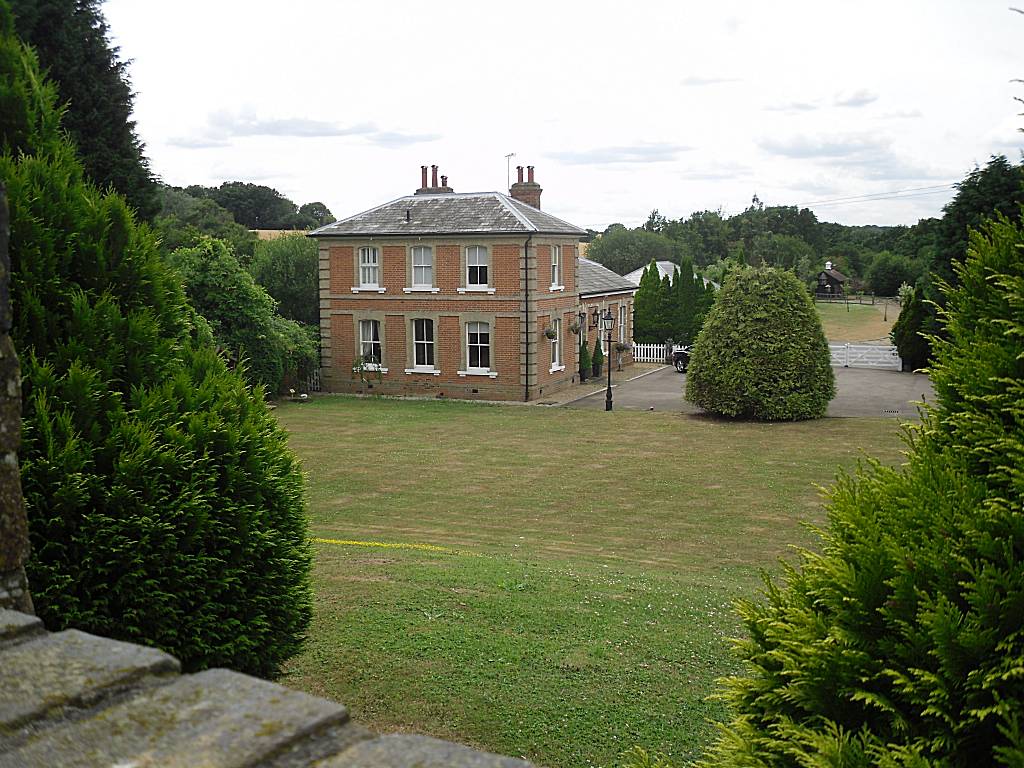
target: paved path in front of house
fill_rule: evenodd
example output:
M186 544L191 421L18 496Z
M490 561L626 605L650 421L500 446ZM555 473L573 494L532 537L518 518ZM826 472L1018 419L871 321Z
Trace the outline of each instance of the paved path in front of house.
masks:
M913 419L917 417L915 402L934 402L934 390L925 375L883 370L845 368L834 368L838 395L830 403L827 413L828 417L879 416ZM613 409L678 412L696 414L702 411L683 399L686 375L677 373L671 366L665 366L663 370L622 384L616 384L613 373ZM568 404L562 407L603 410L605 406L605 392L603 391Z

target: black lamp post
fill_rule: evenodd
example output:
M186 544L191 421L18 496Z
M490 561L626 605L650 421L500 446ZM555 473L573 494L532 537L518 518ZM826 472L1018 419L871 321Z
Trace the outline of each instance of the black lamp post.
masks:
M611 377L611 363L610 354L612 350L612 331L614 323L614 317L609 307L605 312L601 318L601 325L607 336L608 359L606 363L608 370L608 380L607 384L605 410L612 411L613 407L612 400Z

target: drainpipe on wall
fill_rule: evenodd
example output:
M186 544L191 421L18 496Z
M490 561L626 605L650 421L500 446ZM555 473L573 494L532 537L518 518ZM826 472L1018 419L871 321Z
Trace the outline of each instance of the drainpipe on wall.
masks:
M524 402L528 402L530 394L529 378L530 374L530 348L531 338L529 326L530 313L529 262L529 247L532 241L532 233L527 239L524 245L524 320L525 352L525 375ZM522 171L519 167L518 171L521 177Z

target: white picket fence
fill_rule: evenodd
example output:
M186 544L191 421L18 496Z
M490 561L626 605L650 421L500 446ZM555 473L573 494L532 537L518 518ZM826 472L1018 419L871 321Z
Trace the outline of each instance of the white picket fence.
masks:
M665 362L666 356L666 344L640 344L634 343L632 347L632 354L635 362L652 362L661 363Z
M835 366L857 368L890 369L898 371L902 370L902 362L895 346L852 344L830 344L831 364Z

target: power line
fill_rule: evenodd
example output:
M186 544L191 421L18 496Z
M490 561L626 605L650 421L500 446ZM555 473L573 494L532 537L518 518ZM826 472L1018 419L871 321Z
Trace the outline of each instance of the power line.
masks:
M803 207L808 207L813 206L817 208L824 207L831 207L843 205L849 205L872 202L879 202L893 200L909 199L934 195L942 194L950 190L952 186L930 191L926 191L909 194L902 194L862 199L852 199L847 201L839 202L812 204L808 204Z
M945 184L911 188L875 193L851 196L807 203L803 203L801 207L806 207L814 205L823 205L856 201L869 201L872 199L887 199L896 198L902 196L912 197L917 195L904 195L904 193L913 192L919 192L925 190L936 190L936 192L929 192L932 194L952 188L956 182L950 182Z

